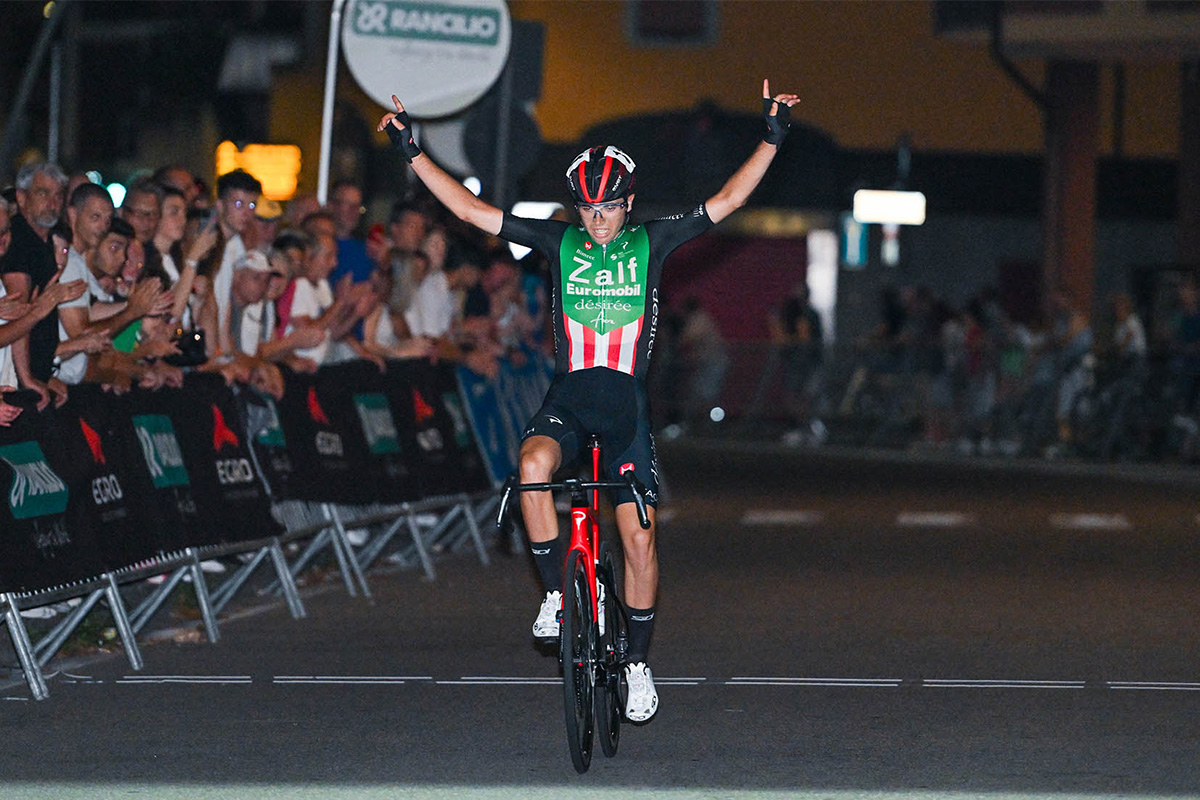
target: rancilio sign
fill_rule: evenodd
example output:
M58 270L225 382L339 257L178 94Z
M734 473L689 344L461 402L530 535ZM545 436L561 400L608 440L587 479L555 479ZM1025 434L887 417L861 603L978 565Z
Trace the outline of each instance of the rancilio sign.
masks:
M391 94L399 96L412 117L433 118L456 113L478 100L498 78L508 57L512 26L504 0L351 0L345 9L342 39L346 60L358 84L374 101L392 110Z

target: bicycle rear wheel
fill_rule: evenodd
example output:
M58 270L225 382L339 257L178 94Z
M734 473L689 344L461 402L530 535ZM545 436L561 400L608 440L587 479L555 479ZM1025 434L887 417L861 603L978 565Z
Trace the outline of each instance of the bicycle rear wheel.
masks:
M582 553L573 550L568 556L561 625L563 679L567 738L573 764L578 773L586 772L590 765L594 732L593 693L596 670L596 644L590 591Z
M598 581L604 586L605 598L603 613L605 631L599 642L600 665L595 686L595 711L597 732L604 756L613 757L618 749L622 708L619 690L622 649L618 644L625 639L625 623L616 591L615 575L612 557L606 543L601 543L599 551L597 574Z

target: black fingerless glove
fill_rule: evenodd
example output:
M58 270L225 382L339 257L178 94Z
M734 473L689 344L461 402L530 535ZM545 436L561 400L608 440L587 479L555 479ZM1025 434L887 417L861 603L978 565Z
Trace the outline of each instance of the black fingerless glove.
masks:
M772 104L777 102L770 98L763 98L763 112L766 124L766 131L763 138L764 142L778 146L786 139L788 128L790 127L789 106L784 103L778 103L777 113L772 117L771 112Z
M412 134L412 127L407 112L400 112L394 118L406 127L402 131L390 122L385 126L385 130L395 150L399 151L410 164L416 156L420 155L422 151L415 141Z

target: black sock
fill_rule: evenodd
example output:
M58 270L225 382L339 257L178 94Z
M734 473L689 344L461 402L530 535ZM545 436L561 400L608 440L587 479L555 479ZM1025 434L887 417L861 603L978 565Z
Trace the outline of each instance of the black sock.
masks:
M536 542L530 541L530 548L546 591L562 591L564 561L561 537L544 542Z
M627 611L629 623L629 650L628 659L629 663L645 662L654 626L655 608L643 609L637 609L629 607Z

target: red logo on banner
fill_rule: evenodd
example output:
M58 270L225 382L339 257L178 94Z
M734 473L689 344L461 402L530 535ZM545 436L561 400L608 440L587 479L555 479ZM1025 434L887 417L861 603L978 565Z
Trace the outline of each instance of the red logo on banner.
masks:
M427 402L417 390L413 389L414 412L416 424L421 425L426 421L436 415L434 409Z
M315 387L310 387L308 391L307 400L308 411L312 420L316 422L328 426L332 425L318 400Z
M106 464L106 459L103 452L101 439L95 430L90 427L81 416L79 420L82 432L87 443L91 451L94 462L98 464Z
M227 444L231 444L235 447L239 446L239 440L237 436L229 427L225 421L222 413L216 404L212 404L213 424L213 447L214 451L220 451L223 446Z

